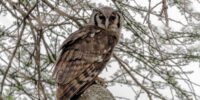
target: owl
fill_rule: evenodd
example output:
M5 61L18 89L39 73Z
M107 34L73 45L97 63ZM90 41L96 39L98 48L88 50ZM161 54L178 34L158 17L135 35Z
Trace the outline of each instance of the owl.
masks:
M116 45L118 42L120 36L120 32L122 25L123 17L122 19L122 14L120 12L109 7L100 7L102 8L97 8L93 10L89 23L75 32L70 35L69 36L63 43L60 48L61 52L54 67L53 74L53 78L54 76L57 84L57 88L56 95L57 100L72 100L72 98L76 96L82 92L94 83L94 81L98 79L98 76L105 67L107 62L108 62L112 55L113 50Z

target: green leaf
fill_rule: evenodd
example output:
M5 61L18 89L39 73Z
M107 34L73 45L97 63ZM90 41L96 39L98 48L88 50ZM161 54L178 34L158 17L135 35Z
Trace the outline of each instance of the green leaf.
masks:
M10 95L6 97L6 100L15 100L12 98L14 97Z

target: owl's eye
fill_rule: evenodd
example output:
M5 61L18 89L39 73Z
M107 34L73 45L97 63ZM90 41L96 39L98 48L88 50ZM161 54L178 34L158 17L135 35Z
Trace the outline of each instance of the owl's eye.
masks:
M116 17L115 16L111 16L110 19L111 20L115 20Z
M105 16L101 15L98 17L102 20L106 19L105 18Z

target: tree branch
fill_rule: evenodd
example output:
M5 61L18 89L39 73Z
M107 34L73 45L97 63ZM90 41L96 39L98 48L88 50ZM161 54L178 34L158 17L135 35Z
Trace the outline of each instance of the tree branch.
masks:
M109 92L109 90L104 87L103 87L100 85L95 84L91 86L76 100L115 100L114 96Z

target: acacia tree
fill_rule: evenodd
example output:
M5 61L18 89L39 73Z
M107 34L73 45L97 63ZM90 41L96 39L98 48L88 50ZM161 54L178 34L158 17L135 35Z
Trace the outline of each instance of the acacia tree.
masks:
M115 8L122 12L124 17L124 24L121 39L114 52L113 58L109 63L108 67L115 68L117 66L112 64L117 62L118 69L108 81L108 87L114 84L128 85L133 91L134 100L139 100L143 96L151 100L167 100L171 99L188 100L200 100L200 95L196 92L200 85L190 80L190 75L192 74L192 70L188 70L192 62L198 64L200 57L199 44L200 32L199 28L200 13L194 9L192 5L196 4L200 4L200 0L143 0L141 3L141 0L109 0L105 1L101 1L114 8ZM26 98L34 100L39 99L51 100L55 98L55 82L51 76L51 69L59 53L58 50L63 40L70 34L87 23L92 9L96 7L102 6L102 4L98 5L92 0L24 0L0 0L0 15L6 17L11 24L5 25L7 21L0 20L5 23L0 26L0 87L0 96L9 100ZM172 16L172 12L178 14L179 18ZM129 100L125 97L115 97L118 98Z

